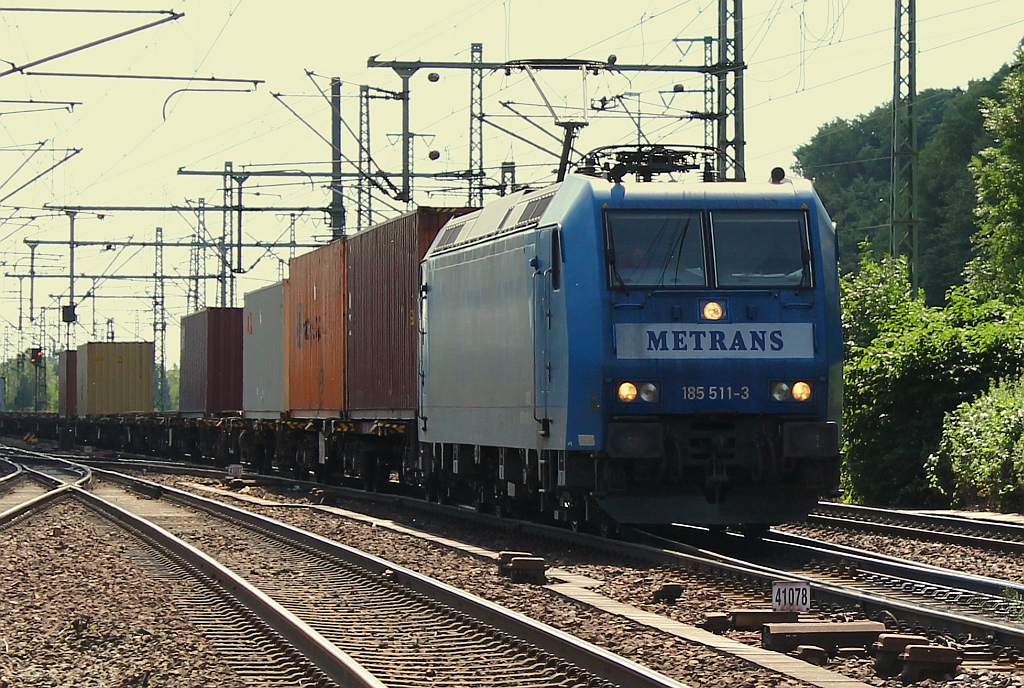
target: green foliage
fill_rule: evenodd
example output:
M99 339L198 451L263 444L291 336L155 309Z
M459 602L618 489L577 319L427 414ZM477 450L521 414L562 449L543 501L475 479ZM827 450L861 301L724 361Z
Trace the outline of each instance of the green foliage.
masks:
M910 299L905 262L887 259L878 264L865 257L859 275L843 277L843 315L848 357L844 369L844 435L847 439L844 484L851 499L874 504L920 506L944 499L934 491L924 465L940 443L945 414L987 390L993 378L1008 378L1024 372L1024 312L997 302L982 301L967 287L956 290L954 306L945 310L925 306L922 301Z
M965 91L955 90L932 137L922 143L918 167L919 268L920 284L930 305L941 305L949 287L963 284L963 270L972 256L971 237L976 230L975 216L976 192L968 164L976 152L991 144L992 136L984 129L979 100L997 96L1000 73L992 78L971 83Z
M929 305L941 305L948 288L963 283L962 270L972 257L971 235L975 232L975 187L967 164L978 151L992 143L992 135L985 130L978 104L980 99L996 97L1004 70L988 79L971 83L967 89L928 90L918 94L918 140L920 153L917 182L919 231L918 275ZM797 172L814 180L817 189L837 226L843 271L858 271L861 248L866 244L876 260L890 252L890 224L891 111L888 103L852 120L837 119L820 127L812 141L796 150Z
M945 417L942 441L938 451L929 458L928 473L932 485L945 495L950 496L956 506L979 507L1002 511L1020 511L1024 506L1024 422L1024 379L1018 378L994 386L985 394L970 402L964 403Z
M1024 72L1019 68L1024 56L1024 49L1018 49L1016 56L1018 68L1011 69L1000 86L1001 102L990 98L983 98L980 103L986 129L995 136L995 144L982 150L970 165L978 190L977 212L979 228L974 240L1008 294L1024 295Z
M4 378L5 406L8 411L56 411L57 396L56 362L50 357L45 357L43 366L37 367L29 362L31 348L0 364L0 377Z
M166 371L168 387L168 397L167 408L162 410L169 410L174 411L178 410L179 404L180 376L181 371L178 364L175 363L171 368Z
M864 243L858 272L844 274L840 280L843 309L843 337L848 356L869 345L882 333L892 328L903 328L910 318L912 310L921 306L909 297L909 278L906 260L886 256L878 263L872 258L870 248Z

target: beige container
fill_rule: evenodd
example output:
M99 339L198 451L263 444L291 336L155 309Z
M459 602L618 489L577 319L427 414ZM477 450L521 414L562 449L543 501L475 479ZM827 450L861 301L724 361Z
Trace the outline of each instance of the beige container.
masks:
M154 409L153 380L154 370L154 346L152 342L94 342L79 346L77 360L77 411L79 416L152 413Z

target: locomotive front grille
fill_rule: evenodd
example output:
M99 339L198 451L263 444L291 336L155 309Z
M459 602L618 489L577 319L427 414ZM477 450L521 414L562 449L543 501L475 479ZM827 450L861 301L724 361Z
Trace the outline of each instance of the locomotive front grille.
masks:
M611 458L626 459L659 458L664 455L665 442L664 437L664 426L660 423L611 423L608 428L607 437L607 453Z
M772 416L746 416L735 414L653 417L636 420L618 418L609 425L605 453L608 459L606 489L636 489L642 485L647 489L668 490L689 486L718 493L730 486L813 480L816 476L803 475L811 467L807 462L808 453L789 453L785 449L800 446L810 453L832 435L818 428L827 424L808 422L805 418ZM801 432L784 432L791 425Z

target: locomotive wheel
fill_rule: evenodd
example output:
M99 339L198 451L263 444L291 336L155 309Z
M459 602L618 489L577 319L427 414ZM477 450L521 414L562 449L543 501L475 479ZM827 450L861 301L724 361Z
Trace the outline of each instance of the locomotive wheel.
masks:
M597 528L598 534L605 539L616 539L619 533L619 524L607 518L601 518L598 523Z

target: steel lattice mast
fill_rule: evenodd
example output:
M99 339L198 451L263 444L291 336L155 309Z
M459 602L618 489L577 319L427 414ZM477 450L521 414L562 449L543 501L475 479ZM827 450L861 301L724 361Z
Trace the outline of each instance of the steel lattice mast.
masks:
M890 252L894 257L907 253L913 295L917 294L919 284L917 215L915 185L918 155L916 117L916 0L895 0L894 78L893 82L890 223Z

